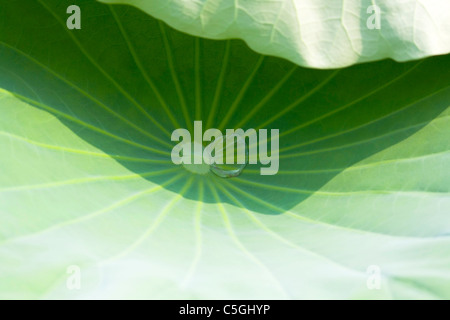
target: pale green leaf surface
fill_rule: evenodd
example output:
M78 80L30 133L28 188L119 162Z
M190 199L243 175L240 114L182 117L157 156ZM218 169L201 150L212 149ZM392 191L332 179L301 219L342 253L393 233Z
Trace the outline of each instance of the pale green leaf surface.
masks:
M266 0L172 0L101 0L102 2L128 4L135 6L179 30L198 36L215 39L241 38L253 49L261 53L285 58L303 66L322 68L334 68L347 66L357 63L377 60L389 57L399 61L406 61L450 52L450 1L446 0ZM380 9L379 28L373 28L375 11L371 9L375 4Z
M252 299L309 298L384 299L450 298L450 117L450 56L441 56L403 64L387 61L359 65L340 70L312 70L299 67L282 59L258 55L239 40L222 41L205 40L182 34L129 6L109 6L90 1L78 1L84 12L82 30L70 31L65 28L65 11L70 1L16 0L0 4L0 190L0 298L163 298ZM249 165L239 177L224 180L210 173L201 177L170 162L170 134L175 128L192 126L193 119L202 120L207 128L280 128L280 172L274 176L259 176L260 165ZM81 267L81 290L68 290L66 269L73 264ZM381 289L369 291L367 268L374 265L381 269Z

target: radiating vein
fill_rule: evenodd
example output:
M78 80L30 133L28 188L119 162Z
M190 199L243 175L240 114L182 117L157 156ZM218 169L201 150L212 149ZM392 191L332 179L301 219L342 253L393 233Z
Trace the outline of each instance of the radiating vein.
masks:
M50 188L54 188L66 186L73 186L73 185L90 183L107 181L114 182L130 180L134 179L138 179L147 178L174 172L178 171L178 168L171 168L167 169L155 171L151 171L126 175L102 176L98 176L79 178L60 181L56 181L45 183L29 185L22 185L4 188L0 188L0 193L21 191L40 190Z
M193 180L193 176L191 175L186 183L179 193L170 201L169 201L151 224L144 233L141 234L133 243L123 250L115 255L101 262L101 264L105 264L119 259L127 255L133 251L147 239L153 232L162 222L169 212L170 209L181 199L192 184ZM186 174L183 175L186 176Z
M331 227L335 229L339 229L361 234L366 234L368 233L380 236L383 236L399 238L416 239L417 237L398 235L392 234L388 234L367 230L351 228L347 226L344 226L336 224L332 224L319 220L309 218L305 216L296 214L289 210L284 209L270 203L258 197L254 196L248 192L239 188L238 188L228 181L223 181L229 188L234 190L244 196L273 210L278 213L286 215L299 220L314 224L318 224Z
M148 195L164 188L185 176L185 173L181 173L168 180L162 184L146 190L132 194L132 195L120 200L115 202L111 205L99 210L89 214L62 222L29 234L16 237L9 238L2 242L0 242L0 246L10 242L27 238L40 234L59 229L63 227L74 225L94 218L119 208L136 200L145 195Z
M344 268L353 272L360 273L361 271L352 268L348 266L334 260L324 255L306 248L302 247L283 237L277 233L272 230L266 225L257 218L254 213L249 210L236 198L224 187L218 183L215 185L222 190L231 201L245 212L249 219L264 231L284 244L310 255L333 264L340 268ZM310 221L314 224L316 222ZM328 227L328 225L325 226Z
M167 61L169 65L169 70L171 74L179 100L184 118L188 129L193 133L193 124L191 121L187 105L184 96L175 68L174 61L171 49L169 40L163 22L158 21L160 28L165 49L167 57Z
M14 92L9 92L14 96L26 102L37 106L67 119L75 123L93 131L97 132L109 137L125 143L133 146L153 152L161 155L170 156L170 152L157 149L126 139L92 125L58 110L51 107L47 105Z
M217 110L221 95L224 85L225 74L229 63L230 54L231 40L227 40L225 44L225 49L223 59L221 66L221 70L219 76L215 92L212 104L209 110L209 114L208 116L206 128L211 128L213 120L217 113Z
M179 128L180 126L169 107L160 93L153 81L145 70L141 61L135 49L130 40L128 35L121 22L118 16L111 4L109 7L114 17L127 45L130 52L133 58L141 73L154 93L160 104L171 121L175 128ZM172 135L157 121L153 123L155 123L160 129L170 137Z
M445 192L440 192L420 191L412 190L414 191L386 190L374 190L352 191L343 192L331 191L310 190L304 189L293 188L280 186L273 184L265 184L248 180L241 177L236 177L233 181L244 184L250 185L261 188L267 190L271 190L288 192L293 193L310 195L314 194L328 196L343 196L360 195L383 194L401 194L413 196L413 197L431 195L436 195L438 194L445 195L449 193Z
M396 114L400 113L417 104L450 88L450 86L447 86L436 91L424 97L405 106L383 116L372 120L355 127L325 136L312 140L302 143L283 148L279 150L280 153L286 151L315 143L333 138L355 131L363 128L378 122L389 118ZM422 124L427 123L426 121Z
M228 109L227 113L221 121L218 127L219 130L223 130L226 124L227 126L229 119L233 116L236 109L239 105L241 101L248 89L252 82L262 63L265 57L264 55L260 55L252 71L243 85L241 89L235 99L231 105Z
M264 270L270 277L273 281L274 284L285 297L289 299L290 297L288 293L285 290L282 285L279 281L273 274L268 267L264 264L254 255L245 247L239 239L234 231L227 213L223 205L214 185L208 181L211 190L215 199L223 220L228 233L230 237L237 247L252 261L258 266Z
M328 169L306 170L278 170L277 174L287 175L298 174L320 174L337 172L346 171L353 171L357 170L368 169L387 164L398 164L402 162L417 161L421 161L428 158L432 157L450 155L450 151L442 151L419 156L407 157L373 162L365 164L353 165L349 167L333 168ZM260 175L260 169L245 169L245 173L249 173L257 175Z
M279 90L286 82L298 68L298 67L299 66L295 65L294 66L290 71L288 71L285 75L260 101L260 102L250 109L250 112L247 113L238 124L235 125L235 128L240 128L245 124L264 106Z
M356 146L364 144L388 137L400 133L418 128L421 128L431 122L429 121L425 121L420 123L406 127L396 130L391 131L387 133L366 139L357 141L355 142L337 146L333 147L326 148L308 151L296 153L292 153L281 155L280 154L279 159L293 158L303 156L320 153L338 150ZM435 122L444 120L450 116L444 116L433 120Z
M92 64L94 66L126 97L131 103L151 121L156 124L156 120L151 117L148 113L128 92L124 90L122 86L108 74L91 56L86 50L80 42L74 35L66 26L64 22L61 20L59 16L52 11L50 7L41 0L37 0L57 21L63 28L80 50Z
M424 60L421 60L410 68L405 71L396 77L376 88L356 99L340 107L334 108L333 110L318 117L303 123L298 126L282 132L280 135L280 137L290 134L298 130L306 127L312 124L322 120L330 116L342 111L355 104L366 99L380 91L388 87L394 83L400 80L417 68L421 64L422 64Z
M332 80L341 70L342 69L338 69L334 71L331 74L323 80L316 86L309 91L291 104L285 108L284 108L278 112L273 116L265 121L256 128L259 129L266 127L269 124L275 121L294 108L298 106L314 94L320 90Z
M0 131L0 135L6 136L9 138L18 140L28 144L47 149L52 150L71 153L93 157L110 158L123 161L149 163L170 164L174 163L170 160L162 160L158 159L142 158L130 157L118 155L114 155L106 153L93 152L84 150L70 148L43 143L26 138L7 132Z
M197 36L194 41L195 41L195 47L194 51L195 59L194 57L195 71L195 120L202 120L202 96L200 68L200 58L201 60L200 53L200 40Z
M147 131L143 129L121 115L114 111L99 100L90 94L86 91L76 85L55 72L42 63L31 56L20 50L4 42L0 41L0 44L10 49L23 56L34 63L44 70L68 85L70 87L77 91L91 101L109 113L137 131L147 136L153 140L165 146L172 147L171 144L151 134Z
M202 239L201 226L202 222L201 219L202 209L204 198L204 189L203 182L201 179L199 182L199 187L196 211L194 215L194 232L196 241L195 252L194 258L182 283L182 287L188 286L195 271L199 262L200 258L202 254Z

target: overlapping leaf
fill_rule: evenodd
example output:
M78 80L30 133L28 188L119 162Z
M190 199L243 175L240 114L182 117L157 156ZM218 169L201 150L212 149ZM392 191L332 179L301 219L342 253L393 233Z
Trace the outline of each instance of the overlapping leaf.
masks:
M446 0L306 0L201 0L197 1L185 0L168 1L164 0L99 0L103 2L128 4L138 7L153 16L184 32L199 36L216 39L240 38L246 41L252 49L264 54L274 55L288 59L300 65L319 68L334 68L347 66L357 63L377 60L389 57L399 61L406 61L450 52L450 2Z

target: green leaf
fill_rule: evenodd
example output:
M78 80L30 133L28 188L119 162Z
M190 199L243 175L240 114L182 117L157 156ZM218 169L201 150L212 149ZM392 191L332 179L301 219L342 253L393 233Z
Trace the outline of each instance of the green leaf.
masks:
M413 0L394 1L390 0L264 0L237 0L233 1L219 0L154 0L150 1L136 0L99 0L106 3L127 4L135 6L175 28L193 35L214 39L241 38L254 50L260 53L282 57L303 66L319 68L334 68L343 67L358 63L390 58L400 61L407 61L450 52L450 2L446 0L421 1Z
M299 67L285 60L255 53L239 40L220 41L200 39L179 32L129 6L109 6L92 1L76 1L82 10L82 30L67 30L65 22L70 1L50 0L9 0L0 4L0 169L0 298L253 298L348 298L352 299L381 298L407 299L422 298L450 298L450 171L450 55L406 63L385 61L336 70L315 70ZM225 179L212 174L198 175L172 163L170 133L177 128L191 128L194 120L202 120L205 128L272 128L280 130L280 171L274 176L260 176L260 164L249 165L239 177ZM81 289L69 290L70 269L73 265L81 269ZM380 271L380 289L373 289L374 276L367 271Z

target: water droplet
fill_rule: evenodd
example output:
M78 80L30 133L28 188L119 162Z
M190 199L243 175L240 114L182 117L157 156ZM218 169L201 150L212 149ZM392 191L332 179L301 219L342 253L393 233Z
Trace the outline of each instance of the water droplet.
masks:
M245 164L236 164L237 168L231 168L227 167L223 168L220 167L224 165L219 165L213 164L210 166L210 170L216 175L223 178L227 178L239 176L247 165L247 163Z
M247 165L249 157L248 153L248 149L245 143L245 138L235 133L234 134L222 136L215 140L205 148L207 156L208 156L206 160L210 167L210 171L216 175L223 178L227 178L239 176ZM227 156L227 150L229 150L228 154L232 156Z

